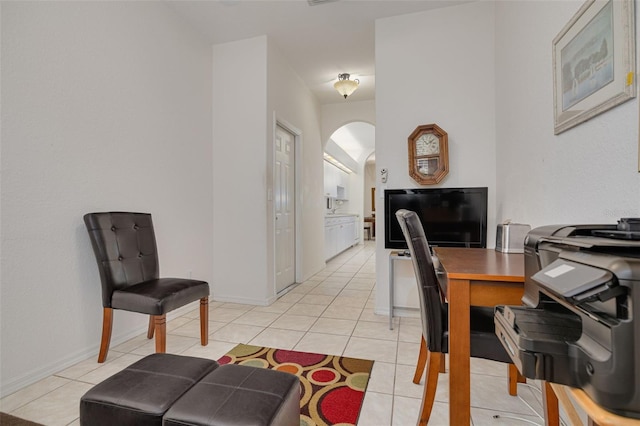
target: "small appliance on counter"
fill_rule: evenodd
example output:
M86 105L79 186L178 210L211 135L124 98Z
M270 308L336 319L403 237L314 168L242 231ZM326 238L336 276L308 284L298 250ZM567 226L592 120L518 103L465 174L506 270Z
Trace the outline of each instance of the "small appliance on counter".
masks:
M526 236L531 229L531 225L525 224L511 223L510 221L506 221L497 225L495 250L500 252L507 253L524 253L524 241Z

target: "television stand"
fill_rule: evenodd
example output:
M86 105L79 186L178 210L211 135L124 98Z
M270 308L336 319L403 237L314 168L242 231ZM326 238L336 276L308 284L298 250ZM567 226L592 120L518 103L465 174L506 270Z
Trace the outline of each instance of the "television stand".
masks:
M400 260L411 260L410 255L406 249L405 251L391 251L389 255L389 329L393 331L394 302L394 265L395 261Z

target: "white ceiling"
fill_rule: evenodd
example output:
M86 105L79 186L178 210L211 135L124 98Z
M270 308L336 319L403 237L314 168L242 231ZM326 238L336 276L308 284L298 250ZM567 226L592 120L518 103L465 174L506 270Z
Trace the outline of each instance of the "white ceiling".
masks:
M167 0L168 4L213 44L224 43L264 35L274 42L290 65L315 95L321 104L369 100L375 99L374 28L376 19L455 5L469 1L447 0L338 0L312 6L305 0L209 0L205 1ZM332 88L338 74L347 72L361 81L357 91L345 100Z

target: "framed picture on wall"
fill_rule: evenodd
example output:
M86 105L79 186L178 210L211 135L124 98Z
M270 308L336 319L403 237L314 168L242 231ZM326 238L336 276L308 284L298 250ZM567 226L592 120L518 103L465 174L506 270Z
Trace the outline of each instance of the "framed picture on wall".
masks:
M635 17L633 0L588 0L556 37L553 41L554 118L554 133L558 134L634 97L636 92L635 73Z

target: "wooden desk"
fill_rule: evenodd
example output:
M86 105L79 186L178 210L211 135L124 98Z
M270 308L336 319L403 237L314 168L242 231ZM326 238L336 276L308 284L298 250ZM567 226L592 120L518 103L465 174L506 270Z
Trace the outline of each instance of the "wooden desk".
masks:
M470 306L494 306L500 304L520 305L523 292L524 276L524 254L509 254L498 252L493 249L453 248L436 247L434 251L448 278L447 298L449 303L449 357L450 361L449 394L450 417L449 425L470 425Z
M543 382L544 397L545 419L557 418L558 406L558 399L565 410L568 417L569 423L573 426L584 425L575 407L582 409L587 415L589 426L640 426L640 420L617 415L606 410L593 401L583 390L553 383ZM550 422L546 421L545 425L552 426L557 426L560 422Z

